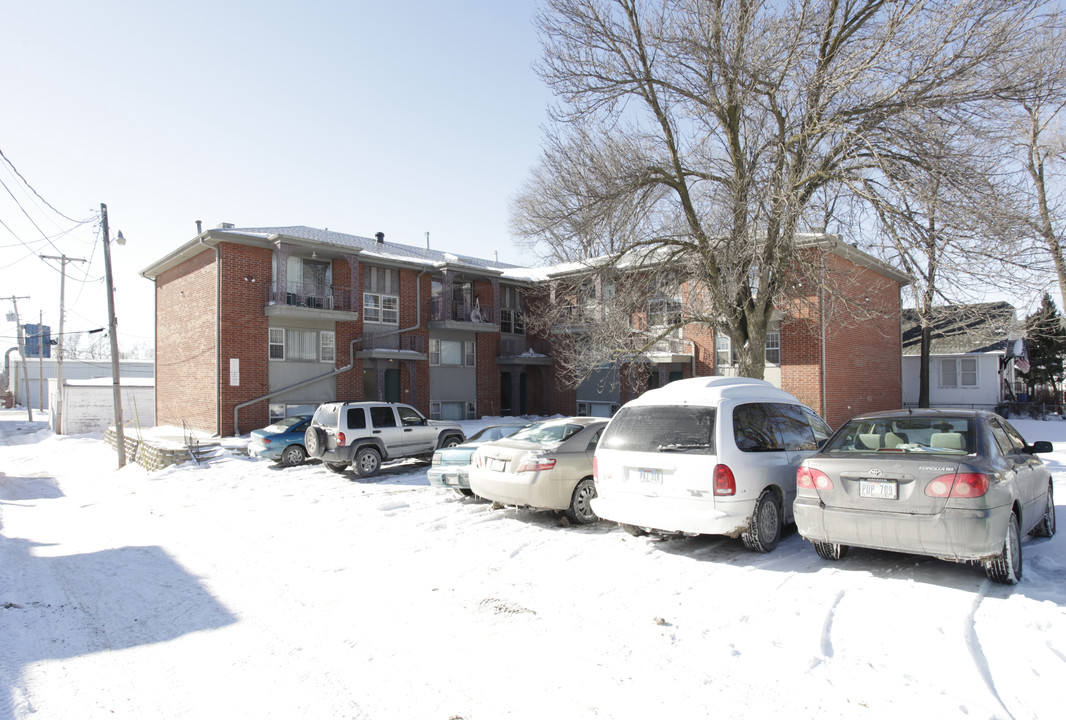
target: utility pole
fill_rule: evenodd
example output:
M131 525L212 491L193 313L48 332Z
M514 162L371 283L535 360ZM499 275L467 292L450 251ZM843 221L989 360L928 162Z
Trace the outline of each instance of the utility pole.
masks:
M22 359L22 368L25 393L25 402L29 421L33 422L32 409L30 402L29 386L23 330L19 316L17 306L17 299L29 299L28 296L17 297L12 296L7 299L12 302L14 309L14 318L17 328L17 335L19 352Z
M57 396L56 405L53 409L55 414L55 423L54 430L56 434L63 434L63 376L62 369L63 355L65 307L64 303L65 291L65 267L68 262L86 262L86 259L72 258L62 255L57 257L41 255L41 259L45 260L50 259L59 260L61 264L61 286L58 353L56 361L57 375Z
M122 400L121 396L119 356L117 336L117 322L114 306L114 291L110 253L110 241L107 210L106 204L101 203L102 230L105 264L105 280L107 287L107 294L112 371L113 377L113 396L116 431L116 438L119 470L126 464L126 459L124 443L124 432L122 416ZM118 239L121 245L124 240L120 231Z
M38 336L37 346L39 350L39 409L43 412L45 408L44 403L44 388L43 365L44 350L43 341L44 337L43 326L43 311L39 311Z

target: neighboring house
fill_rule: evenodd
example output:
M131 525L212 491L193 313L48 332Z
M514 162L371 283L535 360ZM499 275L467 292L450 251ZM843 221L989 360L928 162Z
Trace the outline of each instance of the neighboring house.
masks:
M431 417L454 420L499 415L608 414L642 390L677 379L729 370L717 367L714 333L691 325L653 354L654 371L618 384L588 382L575 390L564 387L552 357L552 338L527 333L525 316L530 298L543 298L553 282L573 268L527 268L390 242L301 226L239 229L228 225L203 232L141 272L156 285L156 422L224 435L244 432L330 400L381 400L409 402ZM838 291L806 290L787 300L773 349L777 367L769 374L836 425L859 411L900 406L899 294L906 277L829 235L812 244L825 256L825 286L835 283ZM856 321L844 298L879 309L875 320ZM669 303L649 307L649 314L670 312Z
M1007 362L1008 348L1022 335L1015 308L1007 302L981 304L937 307L931 329L929 376L929 403L931 407L975 407L992 409L1002 402L1012 399L1014 364ZM903 380L904 402L907 406L917 406L919 401L919 384L921 328L916 310L908 309L903 312Z
M25 386L22 372L23 362L16 353L10 363L10 389L18 403L25 403L25 387L30 390L30 407L37 409L52 409L51 399L54 395L48 391L48 382L57 378L57 362L55 358L28 358L25 363L28 382ZM110 359L63 359L62 368L64 381L73 380L108 379L112 378L112 365ZM154 374L154 362L150 360L119 360L120 383L127 378L152 378Z

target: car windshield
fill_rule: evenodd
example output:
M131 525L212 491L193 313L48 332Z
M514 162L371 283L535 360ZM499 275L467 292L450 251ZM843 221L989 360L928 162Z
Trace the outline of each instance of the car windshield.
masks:
M825 451L831 453L879 452L908 452L964 455L975 452L975 425L973 417L930 416L901 415L897 416L869 418L857 418L848 422L827 444Z
M476 441L487 442L509 437L519 431L524 426L518 425L504 425L500 426L491 426L483 428L470 437L467 442L474 442Z
M547 444L562 442L583 429L584 425L555 420L551 420L534 423L521 429L513 435L511 439L525 442Z
M716 410L711 407L675 406L638 406L622 408L613 418L598 446L606 449L651 452L674 452L698 454L715 454L714 429Z

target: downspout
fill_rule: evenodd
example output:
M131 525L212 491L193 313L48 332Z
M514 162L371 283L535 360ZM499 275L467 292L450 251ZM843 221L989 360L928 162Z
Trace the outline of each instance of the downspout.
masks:
M820 372L822 403L822 418L826 419L828 409L826 371L826 325L825 302L825 268L824 260L819 272L821 276L819 285L820 305L820 317L821 333L820 354L821 352Z
M349 346L350 360L348 365L318 376L272 391L265 395L236 405L234 409L233 423L235 437L240 435L238 424L238 413L240 409L288 392L338 375L351 370L355 364L355 345L363 340L363 335L351 340ZM409 332L421 328L421 278L429 269L421 270L416 279L416 323L412 326L382 333L375 335L388 336Z

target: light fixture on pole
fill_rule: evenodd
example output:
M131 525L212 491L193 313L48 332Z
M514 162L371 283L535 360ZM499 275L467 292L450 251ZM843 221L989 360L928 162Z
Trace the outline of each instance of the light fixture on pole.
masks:
M105 269L105 280L107 287L107 295L112 372L113 378L113 395L118 463L120 470L126 463L119 364L119 356L117 336L117 321L114 308L114 289L110 253L110 239L106 204L101 203L101 211ZM120 245L125 244L125 239L120 230L115 241Z

